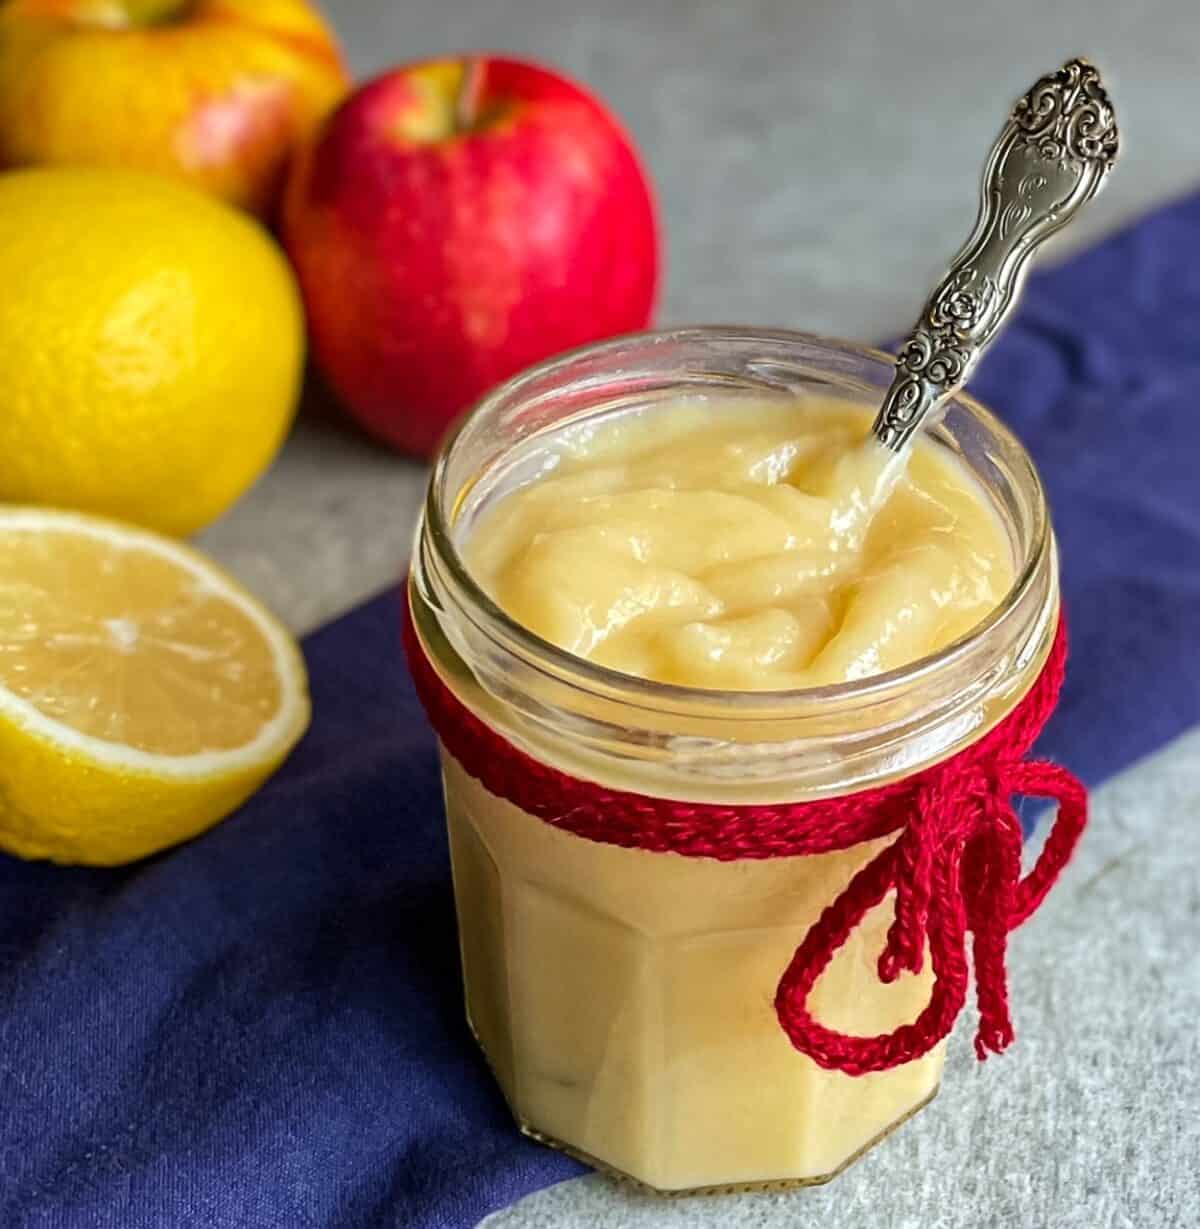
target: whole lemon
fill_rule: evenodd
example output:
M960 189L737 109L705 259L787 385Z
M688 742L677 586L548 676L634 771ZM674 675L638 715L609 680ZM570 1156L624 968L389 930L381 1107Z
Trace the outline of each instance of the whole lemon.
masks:
M0 501L54 505L102 513L177 535L192 533L218 517L266 469L285 436L296 407L303 366L303 314L295 281L282 253L256 221L193 189L141 172L93 168L45 168L0 174Z

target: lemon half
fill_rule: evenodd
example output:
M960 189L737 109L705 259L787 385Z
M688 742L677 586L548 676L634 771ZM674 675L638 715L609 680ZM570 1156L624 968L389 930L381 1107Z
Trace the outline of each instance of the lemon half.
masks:
M139 858L202 832L238 806L273 772L305 730L310 714L305 668L298 647L282 624L232 579L193 549L149 532L102 519L38 508L0 507L0 847L23 857L93 864L117 864Z

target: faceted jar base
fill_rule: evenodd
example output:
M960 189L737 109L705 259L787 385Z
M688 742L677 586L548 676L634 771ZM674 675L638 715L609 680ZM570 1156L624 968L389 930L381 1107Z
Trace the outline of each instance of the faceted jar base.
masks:
M823 1069L793 1049L772 1007L778 980L804 933L882 842L818 856L727 862L618 848L564 833L489 793L446 756L444 777L468 1016L513 1113L525 1132L658 1191L743 1188L826 1181L931 1098L940 1080L944 1048L895 1069L857 1077ZM882 984L875 966L893 915L887 899L867 916L830 964L813 991L813 1011L827 1025L859 1035L877 1035L917 1016L929 999L929 972Z
M561 1152L622 1183L630 1185L643 1192L669 1198L689 1196L738 1194L768 1191L793 1190L824 1185L838 1176L932 1102L940 1089L936 1087L928 1097L875 1137L869 1141L832 1171L818 1176L720 1184L678 1189L665 1189L654 1186L616 1169L602 1161L539 1131L516 1117L518 1127L523 1134L537 1142Z

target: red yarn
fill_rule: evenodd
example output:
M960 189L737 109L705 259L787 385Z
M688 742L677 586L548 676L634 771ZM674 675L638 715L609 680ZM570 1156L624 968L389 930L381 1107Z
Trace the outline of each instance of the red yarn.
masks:
M898 838L858 872L805 936L779 982L775 1003L778 1020L796 1048L822 1066L855 1075L896 1067L928 1052L948 1034L967 997L966 933L971 932L979 1019L975 1047L979 1059L1004 1050L1013 1040L1006 975L1007 935L1039 906L1073 852L1087 820L1087 790L1072 774L1052 763L1024 759L1056 705L1065 671L1066 633L1061 620L1047 664L1018 706L987 734L946 761L883 787L823 800L775 805L716 805L675 801L612 789L571 776L525 753L472 713L443 683L406 616L403 636L417 692L443 745L467 773L491 792L557 828L598 843L728 861L826 853L898 832ZM893 889L896 913L877 967L883 982L921 969L927 944L935 979L929 1002L917 1019L886 1035L850 1036L823 1026L809 1013L808 1000L820 975L861 919ZM1057 815L1037 862L1023 879L1020 874L1022 834L1011 800L1013 794L1057 800Z

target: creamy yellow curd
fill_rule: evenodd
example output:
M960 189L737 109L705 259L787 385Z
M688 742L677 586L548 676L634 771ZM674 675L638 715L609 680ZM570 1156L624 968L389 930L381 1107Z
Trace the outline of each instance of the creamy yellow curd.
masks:
M563 649L611 668L663 683L736 690L808 688L866 677L922 658L971 629L1002 599L1014 579L1011 555L1002 526L968 473L945 453L919 444L901 475L885 450L865 438L870 418L842 403L807 400L802 407L729 398L730 404L691 401L564 434L544 476L509 495L476 524L465 550L476 581L517 621Z
M919 441L903 473L865 439L867 412L831 401L754 402L732 397L681 402L563 432L543 454L531 479L493 500L475 517L462 551L476 580L510 616L563 649L617 670L670 684L723 689L805 688L860 678L909 663L966 633L1005 596L1015 568L1003 527L976 483L948 452ZM827 1178L934 1094L941 1074L942 1048L897 1069L858 1078L823 1070L793 1049L773 1013L775 988L801 937L882 842L821 856L726 862L617 848L566 834L489 793L446 755L445 784L469 1017L509 1101L525 1129L651 1186L668 1191ZM929 973L882 985L875 969L892 910L890 898L867 917L818 982L813 1002L818 1019L864 1036L889 1031L918 1014L930 995Z

